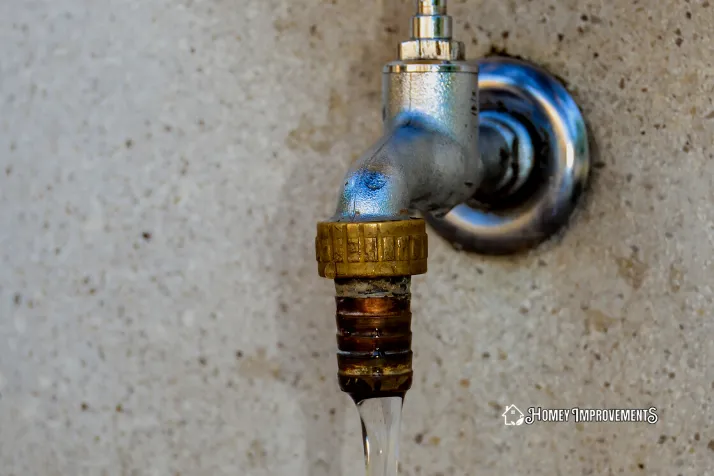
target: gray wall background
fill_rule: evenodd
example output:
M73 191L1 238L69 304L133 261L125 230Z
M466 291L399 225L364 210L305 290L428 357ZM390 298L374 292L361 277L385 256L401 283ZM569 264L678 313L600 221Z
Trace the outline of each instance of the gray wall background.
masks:
M336 389L332 284L317 277L313 243L315 222L331 214L339 181L348 165L380 132L380 70L406 32L412 1L382 0L184 0L0 0L0 472L4 475L271 475L326 476L363 474L358 419L349 399ZM563 239L524 257L503 260L460 254L432 234L430 273L414 280L416 381L405 405L401 473L408 476L487 475L714 475L712 300L714 84L712 63L714 8L709 1L452 0L458 33L475 58L497 48L536 61L566 79L588 118L597 146L597 166L588 200ZM546 424L506 429L499 414L510 403L525 407L658 407L658 424Z

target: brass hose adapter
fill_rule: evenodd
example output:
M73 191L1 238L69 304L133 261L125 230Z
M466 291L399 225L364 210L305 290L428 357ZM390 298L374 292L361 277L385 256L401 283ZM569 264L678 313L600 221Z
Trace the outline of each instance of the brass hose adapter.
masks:
M336 302L338 377L340 388L358 402L364 399L391 396L403 396L411 386L413 375L412 369L410 291L411 276L426 273L428 245L425 224L423 219L408 219L366 223L324 222L317 225L316 251L320 276L335 280Z

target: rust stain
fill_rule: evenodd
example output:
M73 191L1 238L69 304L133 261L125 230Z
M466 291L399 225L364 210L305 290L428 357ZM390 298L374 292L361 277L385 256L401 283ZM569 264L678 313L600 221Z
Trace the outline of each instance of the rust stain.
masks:
M283 380L283 371L279 362L267 357L265 349L259 348L255 356L250 356L240 361L238 372L243 376L249 378Z
M329 152L332 146L332 141L328 140L325 127L319 127L310 121L307 117L303 116L300 120L298 127L292 130L289 134L286 141L286 146L292 150L300 149L305 145L319 153L325 153Z
M591 309L587 311L586 318L584 322L586 334L591 334L592 332L607 333L609 329L618 323L619 319L614 318L596 309Z
M293 19L287 18L276 18L273 23L273 26L276 31L281 34L287 31L298 27L297 23Z
M556 397L555 393L552 389L551 387L546 385L546 386L544 389L545 392L550 398L555 399Z
M640 289L644 282L648 269L647 265L635 257L629 258L619 258L615 259L618 266L618 275L626 281L631 286L635 289Z
M347 105L341 96L333 89L330 94L330 97L328 103L328 115L330 119L343 116L343 114L347 112Z
M670 291L673 293L676 293L680 291L682 286L684 275L683 271L671 264L669 272L669 279L668 279Z
M355 401L389 395L403 395L411 386L413 377L411 344L410 277L393 277L389 278L374 278L344 279L336 281L336 313L338 332L338 378L341 389L352 396Z
M259 440L255 439L251 443L246 455L251 466L255 468L261 467L265 467L267 464L267 458L268 454L266 449L263 443Z
M324 125L319 125L307 116L303 116L300 120L298 126L289 133L286 142L287 147L293 150L299 150L306 146L319 153L324 154L328 153L331 149L335 141L335 137L339 137L349 132L347 105L344 100L336 90L332 90L328 102L328 106L327 117Z

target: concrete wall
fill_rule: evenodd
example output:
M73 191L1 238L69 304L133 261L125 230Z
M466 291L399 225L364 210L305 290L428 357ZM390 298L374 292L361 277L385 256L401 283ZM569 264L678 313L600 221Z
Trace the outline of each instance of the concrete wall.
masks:
M226 475L355 476L363 474L357 413L335 384L333 285L317 278L313 243L315 222L330 215L346 165L380 134L380 70L407 32L411 0L183 0L5 0L0 2L0 469L2 475ZM712 182L714 5L707 1L452 0L457 32L469 45L472 58L497 48L539 62L566 79L588 118L598 147L593 185L586 204L561 243L547 245L529 256L505 260L460 254L432 234L430 273L414 280L415 383L405 406L401 473L410 476L485 475L706 475L714 471L712 300L714 296ZM659 408L658 424L544 424L506 429L500 416L505 406Z

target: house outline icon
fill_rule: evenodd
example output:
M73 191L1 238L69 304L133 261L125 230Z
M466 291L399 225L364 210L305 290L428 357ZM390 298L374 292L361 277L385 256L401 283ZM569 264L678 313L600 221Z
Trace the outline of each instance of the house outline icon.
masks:
M524 420L524 414L514 405L509 405L506 409L502 416L504 417L504 422L506 426L519 426L523 424Z

